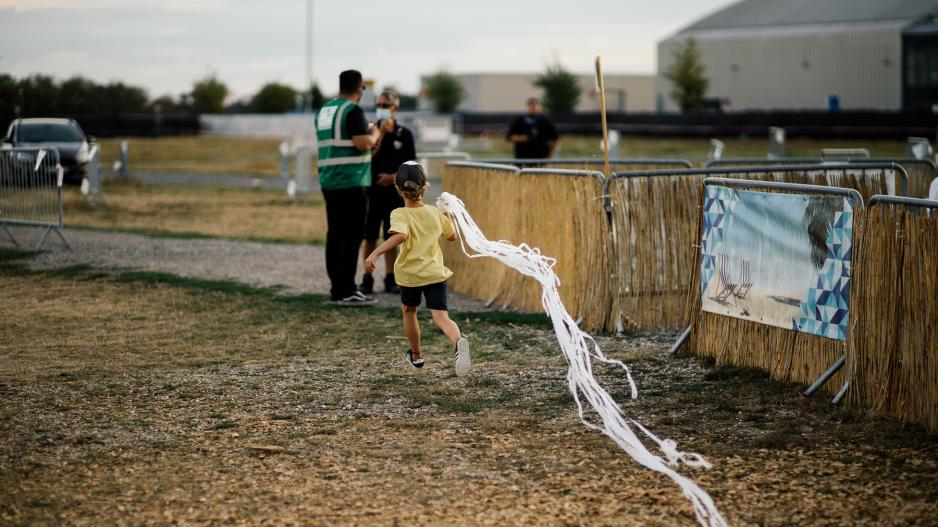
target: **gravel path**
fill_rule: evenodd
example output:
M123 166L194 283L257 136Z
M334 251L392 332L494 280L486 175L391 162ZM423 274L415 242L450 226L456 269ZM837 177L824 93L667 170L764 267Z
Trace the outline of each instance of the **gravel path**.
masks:
M165 272L187 277L209 279L229 279L256 286L285 286L288 293L329 293L329 282L325 270L324 247L319 246L202 239L155 238L141 235L113 232L66 229L65 235L73 250L67 250L53 233L48 237L43 251L28 261L29 267L35 269L49 269L85 263L94 266ZM42 233L40 228L9 227L23 248L34 248ZM451 292L449 302L451 310L473 311L486 310L483 302ZM377 292L378 305L399 306L399 296ZM0 247L12 248L13 244L0 232ZM379 284L384 276L383 259L376 273ZM359 278L361 274L361 265L359 261Z

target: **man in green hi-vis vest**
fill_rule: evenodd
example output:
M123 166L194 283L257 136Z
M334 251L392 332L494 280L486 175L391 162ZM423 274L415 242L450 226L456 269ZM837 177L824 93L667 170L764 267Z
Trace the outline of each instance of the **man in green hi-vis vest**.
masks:
M370 164L372 147L380 141L382 132L366 121L363 110L357 104L365 88L361 73L355 70L346 70L339 75L339 96L326 103L319 111L316 120L319 180L325 203L327 222L326 249L326 266L331 285L331 300L341 305L358 306L374 304L376 300L357 291L355 280L360 245L363 239L367 212L367 190L371 182Z

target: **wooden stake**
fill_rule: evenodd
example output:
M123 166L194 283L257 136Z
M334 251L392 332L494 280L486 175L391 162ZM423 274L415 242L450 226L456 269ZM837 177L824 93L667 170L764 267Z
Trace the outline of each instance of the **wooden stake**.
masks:
M600 110L602 127L604 162L604 167L603 171L606 178L611 175L609 159L609 152L608 133L606 113L605 102L605 93L604 82L601 67L600 57L598 55L595 60L596 76L599 93Z

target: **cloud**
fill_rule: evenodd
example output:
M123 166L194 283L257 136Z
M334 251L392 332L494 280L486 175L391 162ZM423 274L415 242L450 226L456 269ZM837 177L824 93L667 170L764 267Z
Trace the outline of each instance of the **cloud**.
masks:
M44 10L76 10L146 8L180 12L203 11L208 11L220 9L224 7L222 0L83 0L79 1L71 0L0 0L0 9L10 9L21 12Z

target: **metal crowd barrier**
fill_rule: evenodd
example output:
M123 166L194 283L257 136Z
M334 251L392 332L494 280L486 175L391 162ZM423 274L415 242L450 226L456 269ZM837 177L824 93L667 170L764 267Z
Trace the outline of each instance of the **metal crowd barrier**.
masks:
M59 161L58 151L53 148L13 148L0 150L0 226L13 243L19 248L19 243L7 226L38 226L46 228L34 250L39 251L50 233L54 231L70 250L69 245L63 234L62 184L64 173Z
M565 158L531 159L500 158L502 159L485 159L477 161L481 163L511 165L521 168L557 168L601 171L604 164L603 159L591 158ZM615 172L641 170L675 168L692 168L693 164L689 161L684 159L650 158L614 158L609 160L611 170Z
M467 161L471 160L471 155L463 152L417 152L417 160L422 166L429 179L434 180L441 180L443 171L444 171L446 162L451 161Z
M938 432L938 300L938 282L935 271L938 266L938 201L877 195L868 199L866 217L861 233L862 244L854 258L851 294L851 336L848 341L847 371L856 381L847 399L849 403L885 412L903 421L918 423L933 432Z
M694 247L698 242L698 208L702 202L703 180L708 177L724 177L795 184L807 184L854 189L864 196L887 193L891 187L902 186L907 176L902 167L891 163L865 163L846 166L816 165L796 165L643 171L615 173L605 181L606 211L610 228L613 295L605 329L625 330L678 329L685 327L686 298L694 278L686 272L693 264Z
M776 159L758 158L727 158L709 161L705 164L705 168L713 168L723 166L765 166L807 164L821 164L834 166L876 163L894 163L902 166L907 174L908 186L904 189L897 189L898 193L906 197L919 198L924 198L928 196L928 190L932 180L938 176L938 167L934 161L927 159L888 157L838 159L834 160L817 157L793 157Z
M681 338L688 338L694 353L715 358L717 363L762 368L777 380L807 383L813 380L814 384L804 394L808 396L833 377L846 360L847 340L837 340L812 334L712 313L705 313L701 308L702 294L700 280L700 250L695 250L695 258L692 267L694 282L688 299L690 329ZM855 189L730 178L708 177L704 182L704 187L715 185L737 189L785 193L840 196L849 202L855 216L851 236L851 245L857 246L857 224L865 211L863 197ZM833 400L835 404L843 398L851 383L850 377L841 373L839 381L842 383ZM856 306L851 304L850 311L854 312Z

